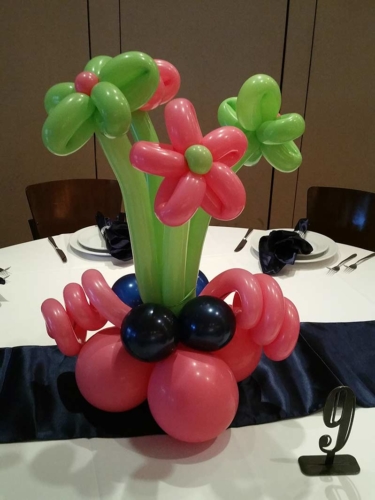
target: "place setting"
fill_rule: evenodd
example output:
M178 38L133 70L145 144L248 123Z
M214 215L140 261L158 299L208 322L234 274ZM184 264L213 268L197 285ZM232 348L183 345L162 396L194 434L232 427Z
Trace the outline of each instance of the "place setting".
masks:
M70 235L69 242L69 246L74 250L84 256L91 256L107 258L112 257L118 260L125 261L129 261L133 259L128 226L124 212L120 213L114 221L106 217L99 211L96 216L96 223L98 224L83 228Z

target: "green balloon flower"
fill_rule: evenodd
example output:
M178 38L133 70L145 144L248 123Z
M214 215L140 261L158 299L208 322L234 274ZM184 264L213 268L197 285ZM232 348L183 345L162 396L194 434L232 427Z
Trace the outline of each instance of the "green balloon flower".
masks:
M45 146L56 155L67 155L76 151L84 145L96 131L111 139L120 137L127 133L132 119L132 112L143 106L150 98L158 87L159 79L159 74L155 61L149 56L140 52L127 52L113 58L106 56L99 56L90 60L82 72L76 78L74 83L61 83L54 86L46 93L44 105L48 115L43 127L42 136Z
M302 116L294 113L279 115L281 104L281 93L277 82L269 76L260 74L252 77L243 84L237 97L226 99L220 106L218 112L218 119L221 126L228 125L237 127L244 132L248 140L248 148L242 160L242 164L252 166L259 162L262 156L275 168L283 172L291 172L297 169L302 161L301 153L293 141L302 135L305 129L305 123Z

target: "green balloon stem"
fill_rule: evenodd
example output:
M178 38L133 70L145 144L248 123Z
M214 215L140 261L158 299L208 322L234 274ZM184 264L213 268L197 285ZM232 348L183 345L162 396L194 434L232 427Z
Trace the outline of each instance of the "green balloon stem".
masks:
M157 272L160 280L162 279L162 269L163 265L162 244L164 233L164 226L156 216L155 214L154 207L155 198L159 187L162 181L162 177L148 174L145 174L151 207L152 217L156 242L159 267ZM145 141L159 143L158 137L150 117L148 113L144 111L139 110L132 113L132 120L130 129L134 142Z
M135 269L139 290L143 302L151 302L162 303L160 280L157 271L159 267L156 241L154 235L154 229L152 217L152 208L150 203L146 181L144 174L132 166L129 161L129 153L132 145L126 135L115 139L109 139L97 131L97 137L117 179L123 196L132 245Z
M201 258L204 242L211 218L205 211L200 208L198 210L191 220L187 253L186 277L185 292L188 293L191 289L195 290L197 281Z
M176 304L180 304L184 299L186 295L185 288L186 275L187 253L190 223L190 221L180 226L174 227L164 226L163 253L163 260L164 264L162 278L162 296L163 304L173 309Z

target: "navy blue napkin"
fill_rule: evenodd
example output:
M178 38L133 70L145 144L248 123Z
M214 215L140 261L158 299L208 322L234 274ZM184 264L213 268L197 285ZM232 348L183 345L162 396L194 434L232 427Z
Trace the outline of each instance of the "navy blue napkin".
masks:
M259 258L263 274L277 275L285 265L293 265L295 261L297 254L310 254L314 248L300 235L306 233L308 225L308 220L305 218L299 220L294 231L278 230L273 231L267 236L260 237L259 246Z
M119 260L126 261L133 259L129 230L125 215L124 213L120 213L114 221L106 217L99 211L96 216L96 223L101 231L106 243L106 246L111 256Z

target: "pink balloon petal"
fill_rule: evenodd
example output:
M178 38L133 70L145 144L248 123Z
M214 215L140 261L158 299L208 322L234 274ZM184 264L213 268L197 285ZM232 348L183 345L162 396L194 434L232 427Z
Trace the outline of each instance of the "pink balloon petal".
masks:
M200 144L203 138L199 124L193 104L186 99L180 98L170 101L165 108L165 122L169 137L175 150L184 154L187 148L193 145Z
M166 103L172 99L177 93L180 87L181 79L178 71L172 64L167 61L155 59L160 75L159 82L157 89L148 102L140 109L143 111L149 111L154 109L161 105Z
M214 161L218 161L229 167L231 167L240 160L246 151L248 144L247 139L244 133L236 127L224 126L211 132L204 137L202 141L202 145L206 146L211 152Z
M183 155L171 149L169 145L160 144L143 141L139 141L132 146L130 154L130 163L136 168L144 172L165 177L180 177L189 172L187 163Z
M176 95L179 90L181 82L180 75L176 67L169 62L164 60L154 59L158 67L161 79L163 82L163 96L161 100L161 104L164 104L170 101Z
M178 226L183 224L191 218L199 207L203 199L206 187L205 181L203 177L190 172L179 179L171 178L167 178L163 180L160 186L155 199L155 212L158 218L165 224L169 226Z
M220 201L220 205L215 204L213 198L210 199L210 190L207 194L202 203L202 207L207 213L220 220L231 220L237 217L243 211L246 201L246 192L242 183L235 173L229 168L222 163L214 162L209 172L205 175L205 179L209 188L216 196Z
M159 83L157 88L155 92L146 104L139 109L142 111L150 111L158 107L162 102L163 97L165 92L165 87L161 77L159 77Z

